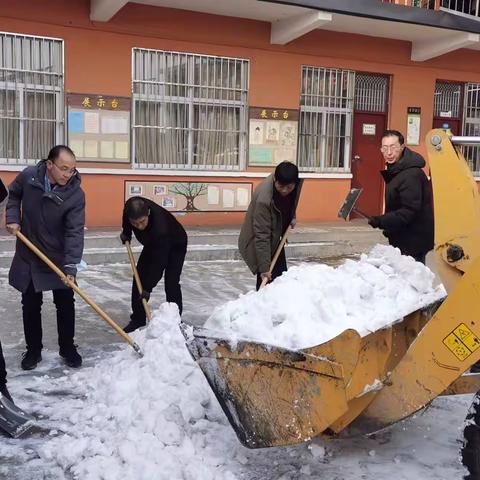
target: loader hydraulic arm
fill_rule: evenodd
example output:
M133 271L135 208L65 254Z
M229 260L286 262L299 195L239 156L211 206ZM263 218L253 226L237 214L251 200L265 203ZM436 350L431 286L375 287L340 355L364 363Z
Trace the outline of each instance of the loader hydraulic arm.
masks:
M469 269L474 260L480 255L480 198L476 182L461 150L462 146L469 148L480 145L480 137L460 137L452 136L450 132L440 129L435 129L428 134L426 140L432 182L435 226L435 256L438 272L447 291L451 291L465 272Z

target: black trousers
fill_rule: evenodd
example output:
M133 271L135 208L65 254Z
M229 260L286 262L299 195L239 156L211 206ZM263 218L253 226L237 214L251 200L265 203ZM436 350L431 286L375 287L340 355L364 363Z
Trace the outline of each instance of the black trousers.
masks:
M145 278L149 278L148 287L153 289L161 279L165 272L165 287L166 301L176 303L181 316L183 309L183 301L180 280L187 249L187 245L174 246L170 249L165 259L160 259L156 257L155 252L143 250L136 265L143 288L146 288ZM132 288L131 304L132 308L131 320L140 325L146 325L146 314L136 284L135 279L133 279Z
M3 355L2 347L0 341L0 387L5 385L7 381L6 379L7 373L6 375L6 370L5 361Z
M280 276L283 272L287 271L287 265L285 253L285 249L283 247L274 267L272 271L272 281L276 278ZM262 282L261 274L257 272L257 276L256 289L258 291Z
M426 260L426 253L421 254L413 255L413 257L416 261L424 264L425 266Z
M25 293L22 293L22 306L24 330L26 345L28 350L40 352L43 347L42 342L41 308L43 301L43 296L42 292L36 292L31 281ZM75 321L74 292L69 288L67 289L59 289L53 290L53 300L56 307L57 319L58 343L60 348L67 348L73 345L74 341Z

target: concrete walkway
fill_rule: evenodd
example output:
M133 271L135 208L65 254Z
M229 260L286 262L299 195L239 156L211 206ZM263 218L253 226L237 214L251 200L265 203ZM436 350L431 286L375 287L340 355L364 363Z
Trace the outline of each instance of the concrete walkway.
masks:
M349 222L300 224L292 231L287 247L287 257L292 258L303 258L310 257L320 259L326 259L356 255L367 251L377 243L386 243L385 237L377 230L372 229L364 220L356 220ZM240 226L205 227L188 227L189 244L187 256L187 261L231 260L240 259L237 244ZM84 260L91 265L96 265L106 263L123 263L128 261L125 249L121 244L118 238L120 232L120 228L96 229L85 229L85 241ZM0 267L8 267L13 256L15 243L13 237L7 234L5 230L0 230ZM142 247L133 241L133 250L139 252Z

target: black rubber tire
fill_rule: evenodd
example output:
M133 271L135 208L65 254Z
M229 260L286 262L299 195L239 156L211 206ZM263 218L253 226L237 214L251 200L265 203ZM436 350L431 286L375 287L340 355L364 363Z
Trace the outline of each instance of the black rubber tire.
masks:
M463 465L467 468L469 475L465 476L463 480L480 480L480 390L475 396L466 418L466 425L464 429L464 441L461 453Z

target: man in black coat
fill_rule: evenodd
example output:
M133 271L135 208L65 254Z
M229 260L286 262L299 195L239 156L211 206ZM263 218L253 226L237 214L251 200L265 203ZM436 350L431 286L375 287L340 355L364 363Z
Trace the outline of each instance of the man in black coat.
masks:
M7 230L13 235L19 230L62 270L70 281L74 281L83 252L85 213L85 195L80 185L81 180L76 168L76 159L70 147L59 145L51 149L47 159L23 170L10 185L6 216ZM75 311L73 291L40 259L25 245L17 238L15 255L9 273L9 284L22 293L22 306L24 330L27 349L20 364L24 370L34 369L41 360L42 340L41 310L42 300L42 292L52 290L57 313L59 353L70 367L79 367L83 361L74 344Z
M142 286L143 292L138 291L135 280L133 280L131 302L132 308L131 321L123 330L128 333L146 325L146 314L143 307L142 298L149 300L151 292L161 279L165 271L165 285L166 301L176 303L181 315L183 307L180 278L187 249L187 234L182 226L171 213L154 202L148 199L140 197L131 197L125 204L123 214L120 238L122 242L131 241L132 231L137 239L144 247L139 258L137 267Z
M406 147L404 143L404 136L397 130L388 130L383 133L381 150L386 163L386 169L381 172L385 182L385 211L383 215L371 217L368 223L373 227L382 229L384 234L388 238L390 245L399 248L402 254L411 256L416 260L425 264L426 254L434 247L434 225L431 183L422 169L426 164L422 156Z
M7 388L7 375L5 363L2 350L1 341L0 344L0 394L12 401L10 394ZM8 197L8 192L6 187L0 178L0 217L2 213Z

